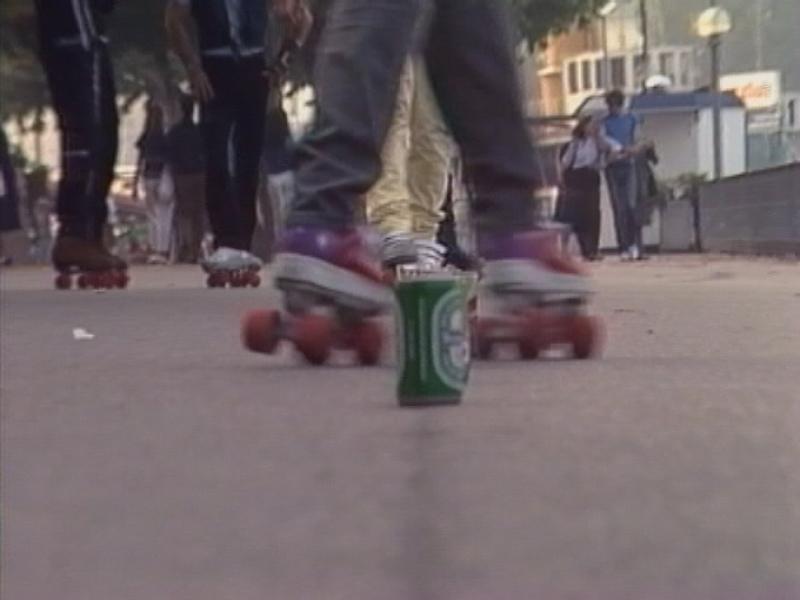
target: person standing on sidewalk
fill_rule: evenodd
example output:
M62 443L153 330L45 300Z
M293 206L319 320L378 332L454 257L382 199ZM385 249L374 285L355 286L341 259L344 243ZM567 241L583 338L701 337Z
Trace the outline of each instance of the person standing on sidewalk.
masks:
M638 122L634 115L625 110L625 96L620 90L613 90L606 95L606 102L609 113L603 124L605 135L614 140L623 148L615 159L610 161L606 169L606 177L614 219L619 251L623 260L637 260L642 258L642 242L641 229L636 212L637 192L637 179L633 156L636 151L638 128Z
M443 217L442 208L446 194L448 174L453 152L451 143L431 88L424 60L418 56L409 59L403 69L393 117L382 152L382 176L366 196L366 212L368 220L382 235L382 260L387 267L415 262L424 267L440 267L445 259L445 248L437 242L437 233Z
M6 266L11 263L11 257L4 254L3 241L3 234L20 230L21 226L19 214L19 206L20 196L17 183L17 176L11 158L5 132L0 127L0 266Z
M166 140L167 162L173 178L175 194L175 242L177 262L197 263L200 257L202 241L205 233L205 157L203 140L201 132L193 117L195 106L194 99L188 95L183 95L180 100L182 119L168 131Z
M201 104L201 125L205 142L206 162L206 200L210 225L214 238L215 251L206 261L206 268L212 270L259 268L262 262L250 252L256 221L256 198L259 180L259 169L264 139L266 105L269 90L265 56L270 0L169 0L166 11L166 26L171 45L184 64L194 93Z
M167 143L164 127L163 109L152 100L147 103L147 114L144 130L137 143L139 157L133 191L138 192L139 182L142 182L148 219L150 255L148 262L156 264L167 264L172 244L173 219L175 208L174 187L171 175L167 166Z
M107 197L114 175L118 141L118 119L113 69L109 53L105 22L114 8L115 0L74 0L68 1L35 0L41 57L61 132L61 177L57 194L58 232L52 252L52 261L58 270L77 269L83 271L124 271L128 265L105 247L103 236L108 217Z
M274 275L277 287L289 297L296 291L310 292L331 302L339 302L369 312L384 310L392 300L383 275L354 224L358 203L380 177L382 149L391 124L401 76L412 46L422 7L417 0L376 1L334 0L329 10L316 65L317 118L314 128L298 146L296 184L297 192L275 263ZM533 147L525 125L511 40L508 4L505 0L434 0L434 13L424 35L423 54L436 98L447 125L461 149L466 178L474 192L473 206L480 254L485 258L483 284L496 292L538 295L547 293L584 298L591 288L584 270L559 251L551 233L536 230L533 194L538 179ZM292 11L296 0L275 0L284 13Z
M570 225L577 238L583 258L590 261L599 260L599 241L601 221L600 201L601 169L608 159L613 159L622 148L616 141L605 136L597 119L592 116L584 116L575 127L572 139L566 146L560 160L560 171L562 186L562 191L555 220Z

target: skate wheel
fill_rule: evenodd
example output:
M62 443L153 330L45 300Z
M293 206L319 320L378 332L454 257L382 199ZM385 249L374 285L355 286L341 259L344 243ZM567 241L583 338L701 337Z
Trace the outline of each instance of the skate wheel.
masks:
M585 360L597 355L601 352L604 336L604 329L601 321L597 318L586 316L579 316L572 322L570 334L574 357L581 360Z
M365 321L356 326L352 334L352 341L359 364L366 366L375 366L380 360L383 347L384 337L382 329L377 323L369 321Z
M280 340L279 331L281 324L280 314L276 311L268 310L258 310L246 313L242 319L241 330L242 342L245 348L253 352L265 354L273 354Z
M61 290L67 290L71 289L72 285L72 277L68 274L58 274L55 280L55 285L56 289Z
M108 290L114 288L116 283L116 279L113 273L109 272L105 272L101 273L97 273L95 276L94 285L95 289L102 290Z
M111 274L112 282L112 287L120 289L125 289L129 282L129 277L125 271L119 270L121 271L116 271Z
M256 273L251 273L248 282L251 287L255 288L259 287L261 283L261 279L259 275Z
M491 330L491 326L486 322L480 319L476 319L473 328L473 341L474 355L481 360L491 360L493 353L493 343L490 336Z
M307 362L313 365L323 365L329 358L333 342L333 325L329 318L317 315L307 315L298 319L294 326L292 338L298 351L303 355Z
M224 276L218 273L210 273L207 278L207 286L210 288L220 288L225 286L225 281Z
M539 330L542 325L536 315L532 314L527 316L522 320L521 329L517 344L520 357L523 360L534 360L538 358L541 350L539 335Z
M90 287L93 287L93 283L94 279L90 274L80 274L77 279L77 285L79 289L84 290Z

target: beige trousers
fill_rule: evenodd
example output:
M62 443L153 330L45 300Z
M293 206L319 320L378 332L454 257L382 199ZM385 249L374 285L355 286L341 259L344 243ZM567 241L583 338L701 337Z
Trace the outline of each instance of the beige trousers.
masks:
M452 151L450 139L437 105L424 64L421 60L408 60L401 79L396 108L382 153L383 167L382 176L366 196L367 220L383 234L402 233L433 240L442 217L440 209L444 199Z

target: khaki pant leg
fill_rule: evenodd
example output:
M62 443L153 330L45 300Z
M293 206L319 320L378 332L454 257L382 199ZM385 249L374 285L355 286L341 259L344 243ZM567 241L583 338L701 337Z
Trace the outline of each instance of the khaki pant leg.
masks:
M414 85L414 73L410 60L402 73L394 116L382 152L383 171L381 177L366 196L366 210L368 222L384 234L397 233L412 233L412 218L409 206L408 174L407 169L410 138L410 124Z

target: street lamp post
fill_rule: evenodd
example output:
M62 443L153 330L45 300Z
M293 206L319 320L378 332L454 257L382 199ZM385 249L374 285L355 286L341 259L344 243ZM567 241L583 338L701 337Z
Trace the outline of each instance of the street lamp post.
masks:
M721 7L713 6L702 12L697 21L696 26L698 35L708 41L711 64L711 84L710 88L714 96L713 109L713 138L714 160L714 179L719 179L722 175L723 152L721 139L722 135L720 82L720 49L722 36L731 31L732 27L732 21L729 13Z

